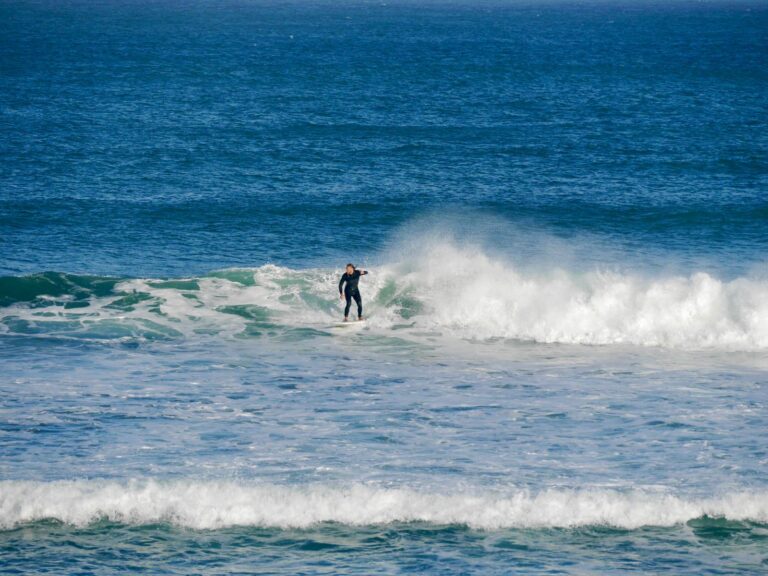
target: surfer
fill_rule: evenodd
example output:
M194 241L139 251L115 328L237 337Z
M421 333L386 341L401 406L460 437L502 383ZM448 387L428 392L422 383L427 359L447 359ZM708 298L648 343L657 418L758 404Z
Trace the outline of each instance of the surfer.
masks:
M369 274L366 270L359 270L351 263L347 263L345 272L341 277L339 284L340 299L346 299L346 304L344 312L344 322L348 321L348 317L352 299L354 299L357 306L358 320L362 320L362 302L358 286L359 278L363 275Z

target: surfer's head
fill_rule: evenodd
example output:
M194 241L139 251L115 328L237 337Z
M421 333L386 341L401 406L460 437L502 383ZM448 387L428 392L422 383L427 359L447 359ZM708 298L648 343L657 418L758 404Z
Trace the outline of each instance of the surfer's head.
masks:
M352 263L348 263L346 266L346 272L349 274L351 274L355 271L355 267Z

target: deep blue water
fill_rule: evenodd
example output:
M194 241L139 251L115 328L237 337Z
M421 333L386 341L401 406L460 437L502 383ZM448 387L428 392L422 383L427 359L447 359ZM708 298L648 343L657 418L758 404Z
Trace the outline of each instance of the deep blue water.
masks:
M633 252L661 249L712 254L715 264L729 258L760 259L768 246L766 189L768 169L768 73L765 65L768 13L764 4L614 3L601 4L467 3L157 2L9 2L0 6L2 91L2 272L17 275L46 269L105 274L196 274L227 266L253 266L270 262L302 268L374 253L407 221L428 211L470 207L567 238L586 232L606 235Z
M768 102L768 6L763 2L473 2L59 1L6 0L0 11L0 573L98 574L371 573L762 574L768 569ZM367 323L339 326L338 276L348 260L371 270L361 282Z

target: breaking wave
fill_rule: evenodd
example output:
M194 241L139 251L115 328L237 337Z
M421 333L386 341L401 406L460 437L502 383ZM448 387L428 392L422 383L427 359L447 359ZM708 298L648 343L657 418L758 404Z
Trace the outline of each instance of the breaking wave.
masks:
M213 529L236 526L302 528L328 522L350 525L376 525L400 522L421 522L439 525L462 525L477 529L528 528L572 528L586 526L605 526L628 529L650 526L671 526L706 517L760 523L768 523L768 492L737 492L714 498L694 499L657 492L600 490L560 490L466 493L430 493L401 488L384 488L358 484L350 487L261 485L229 482L159 481L150 480L118 482L81 480L48 482L26 481L0 481L0 527L6 529L41 520L56 520L70 525L84 526L100 520L131 524L166 523L197 529Z
M602 345L623 343L635 345L693 349L759 350L768 348L768 280L744 277L724 280L705 272L657 277L628 272L576 271L557 266L535 271L492 256L478 248L460 248L449 242L431 244L415 257L375 266L362 283L369 331L397 331L402 338L427 333L473 339L511 339L547 343ZM221 270L201 277L169 279L109 278L51 272L27 276L0 278L0 328L6 333L66 338L162 340L200 336L267 337L301 329L311 336L327 334L326 328L341 315L336 289L339 271L319 269L298 270L268 265L257 268Z

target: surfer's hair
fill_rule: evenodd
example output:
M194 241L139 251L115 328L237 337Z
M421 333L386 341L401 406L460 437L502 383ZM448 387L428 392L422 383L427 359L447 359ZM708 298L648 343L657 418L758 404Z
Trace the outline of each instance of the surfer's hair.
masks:
M351 268L355 269L355 265L351 263L347 263L346 267L353 267Z

